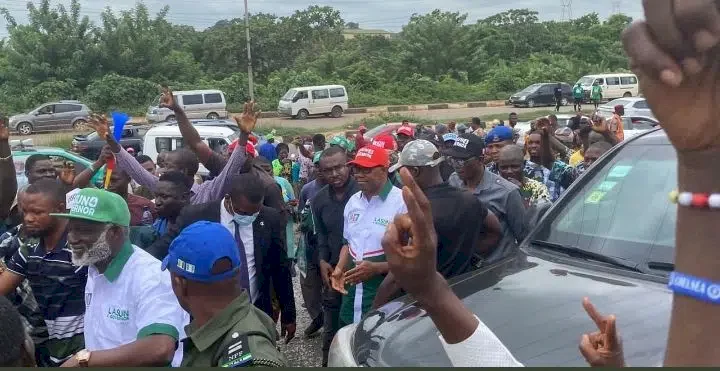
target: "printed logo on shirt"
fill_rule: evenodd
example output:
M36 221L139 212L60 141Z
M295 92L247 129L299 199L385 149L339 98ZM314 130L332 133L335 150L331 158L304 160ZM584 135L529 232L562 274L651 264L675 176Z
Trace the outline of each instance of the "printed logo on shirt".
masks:
M375 224L386 227L389 223L389 220L381 218L374 218L374 224Z
M350 216L349 220L351 223L355 223L359 220L360 214L358 213L354 213Z
M120 307L115 305L109 305L107 313L107 318L116 321L121 321L125 322L130 320L129 315L130 317L129 309Z

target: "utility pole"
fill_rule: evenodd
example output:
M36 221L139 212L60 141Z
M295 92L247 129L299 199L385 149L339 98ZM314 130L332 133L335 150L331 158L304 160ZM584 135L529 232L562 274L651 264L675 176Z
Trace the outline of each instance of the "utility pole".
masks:
M248 75L249 93L250 97L254 102L254 93L253 74L251 54L251 47L249 25L248 0L244 0L245 9L246 43L248 63Z
M621 1L612 1L612 12L611 12L613 15L622 13L621 12Z
M572 20L573 17L572 12L572 0L561 0L562 14L562 21L567 21Z

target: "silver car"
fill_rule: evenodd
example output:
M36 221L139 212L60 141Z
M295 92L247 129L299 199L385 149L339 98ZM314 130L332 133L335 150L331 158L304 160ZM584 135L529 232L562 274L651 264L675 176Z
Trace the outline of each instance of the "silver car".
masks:
M49 131L73 128L74 129L81 129L87 122L90 112L89 108L78 101L70 100L65 100L56 102L44 104L26 114L15 115L9 118L9 123L10 129L17 131L20 135L28 135L40 131Z

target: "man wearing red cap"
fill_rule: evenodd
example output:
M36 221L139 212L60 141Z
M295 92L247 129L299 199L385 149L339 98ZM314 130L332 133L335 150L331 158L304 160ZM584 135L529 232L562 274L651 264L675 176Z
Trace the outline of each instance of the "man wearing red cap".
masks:
M381 240L389 223L399 214L407 212L401 189L392 186L387 177L389 159L387 151L382 148L374 146L368 146L359 150L354 160L349 163L355 169L354 176L361 190L349 198L344 210L344 238L346 243L342 248L339 259L331 278L332 288L344 294L340 311L340 321L342 325L359 322L362 316L370 309L378 288L388 271L388 267L381 244Z
M364 135L367 131L367 127L363 124L358 128L358 132L355 136L355 148L358 149L365 147L366 143L365 138L364 140Z
M385 149L389 157L390 167L398 162L398 151L398 147L400 143L401 132L402 136L406 136L413 131L411 127L403 125L397 130L398 138L397 144L392 135L379 135L374 138L372 144L373 146ZM397 172L392 172L387 175L392 184L397 187L402 187L402 182ZM410 139L402 143L402 147L412 139L410 136Z
M612 118L608 122L608 127L610 131L614 133L619 142L624 140L623 116L625 112L623 105L616 105L614 108L614 112Z
M400 152L404 149L405 145L414 139L414 130L409 126L402 126L397 129L397 138L398 152Z

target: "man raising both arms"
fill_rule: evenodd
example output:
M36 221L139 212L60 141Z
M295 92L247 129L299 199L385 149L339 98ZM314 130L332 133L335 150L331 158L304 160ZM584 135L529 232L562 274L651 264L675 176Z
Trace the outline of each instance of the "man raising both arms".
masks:
M172 291L169 272L161 272L161 262L146 252L130 244L128 239L130 216L126 203L119 195L102 190L86 188L78 192L71 210L66 214L50 214L68 219L68 240L72 253L72 260L75 265L89 267L85 296L85 348L65 363L65 367L150 366L178 366L182 358L182 347L176 347L176 342L184 337L184 327L190 318L182 309Z

